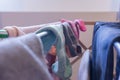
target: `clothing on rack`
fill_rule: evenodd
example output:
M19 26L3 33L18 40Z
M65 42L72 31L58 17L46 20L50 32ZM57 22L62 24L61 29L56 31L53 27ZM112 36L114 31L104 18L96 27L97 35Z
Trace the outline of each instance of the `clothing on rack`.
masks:
M116 75L118 80L120 79L118 79L120 75L119 74L120 62L119 64L120 60L120 43L118 41L114 43L114 47L116 51L117 54L114 54L114 68L113 75L114 79L116 79ZM116 63L117 63L117 67L116 67ZM116 69L116 70L115 72L115 67ZM117 72L117 76L116 74ZM115 51L114 50L114 52L115 52ZM117 58L117 61L116 60Z
M90 80L90 64L91 58L91 54L90 50L86 50L82 56L81 60L80 61L80 65L78 75L78 80Z
M79 19L77 19L73 22L74 21L64 20L59 21L61 22L56 22L39 25L31 26L27 27L29 26L25 27L11 26L7 26L3 28L3 29L7 31L9 35L9 37L15 37L23 35L29 33L34 32L42 27L49 25L53 25L60 24L64 22L65 22L69 23L72 29L75 34L75 35L79 40L79 32L80 34L79 30L84 31L86 31L87 30L83 20Z
M74 57L78 55L82 52L81 45L80 47L79 41L75 36L70 26L67 22L63 22L65 23L62 23L64 36L65 36L65 43L68 48L69 48L69 52L68 52L71 57Z
M11 37L15 37L23 35L29 33L31 33L41 28L42 27L51 25L55 25L62 24L63 22L62 20L61 22L47 23L49 24L37 25L33 26L23 27L9 26L2 28L4 29L8 32L8 36ZM74 23L71 21L68 22L66 19L66 22L64 19L64 22L68 23L67 24L69 23L69 27L68 25L69 28L69 30L68 30L69 32L71 27L72 29L72 34L78 33L77 35L79 35L79 31L80 28L82 31L86 31L86 28L83 21L79 19L76 19L74 22ZM72 38L73 37L71 37L73 41L74 41L74 45L72 47L71 45L71 49L69 45L68 48L69 46L68 53L70 49L71 51L70 52L72 53L71 57L73 57L77 55L82 52L81 49L80 44L79 46L79 41L77 41L77 46L75 43L76 38L77 40L77 36L73 35L76 36ZM74 50L78 52L76 54L73 50L75 49L76 46L76 50ZM73 31L75 31L74 29L76 28L77 29L76 32L74 33ZM79 29L77 28L78 26L79 28ZM69 22L70 22L72 23L70 23Z
M43 48L41 39L36 36L36 34L32 33L33 34L28 34L21 37L15 38L11 38L4 40L0 42L0 80L53 80L53 79L49 73L47 67L46 63L45 65L45 60L43 56Z
M42 27L49 25L55 24L53 25L58 24L62 23L60 22L55 22L53 23L49 23L40 25L30 26L25 27L11 26L7 26L3 28L3 29L7 31L9 35L9 37L15 37L23 35L30 33L33 33L34 32Z
M56 47L56 52L57 50L56 54L57 52L58 62L56 61L53 65L53 69L52 69L55 74L61 79L64 80L69 79L72 74L72 70L71 67L70 62L66 54L65 47L65 40L63 32L63 27L60 25L48 25L50 26L46 26L41 28L37 31L36 30L36 34L46 31L44 32L48 32L48 35L43 37L41 37L41 39L43 43L44 51L47 53L49 50L51 45L52 47L53 43Z
M54 25L60 24L60 22L50 23L49 24L44 24L44 25L29 26L29 27L15 27L15 26L4 27L3 29L7 30L8 34L9 34L9 37L17 37L17 36L20 36L25 34L30 33L35 31L38 30L40 28L45 26L48 26L54 24ZM78 53L81 53L81 48L78 41L77 41L77 49L76 49ZM70 28L75 27L75 26L72 26L69 24L68 28L69 27L69 30L68 31L70 31ZM78 38L74 37L75 35L73 37L72 40L75 42L76 39ZM75 34L73 33L74 30L72 30L72 34ZM70 52L74 54L73 52L75 51ZM75 45L73 45L73 49ZM67 21L66 24L68 24ZM74 57L75 55L72 56ZM77 22L79 22L79 20ZM72 48L70 49L71 50ZM73 39L73 38L75 38ZM62 23L61 24L62 24ZM77 24L77 23L76 24ZM71 34L71 33L70 34ZM79 34L78 34L79 35ZM69 39L68 39L69 40ZM78 39L79 40L79 39Z
M111 23L113 22L97 22L94 27L93 37L92 48L92 65L91 80L113 80L113 53L114 55L113 50L113 43L117 41L119 42L120 40L120 23L115 22ZM116 80L118 80L120 70L118 69L120 68L119 65L119 58L117 58L116 74L117 76L116 75Z
M53 46L51 46L51 48L49 52L47 53L46 57L47 61L48 69L54 79L55 80L60 80L58 76L56 76L52 70L52 65L55 63L56 59L56 48L53 44Z
M49 72L52 73L52 67L51 69L52 65L53 64L54 64L56 60L56 55L52 55L52 54L48 52L46 56L47 61L48 61L47 65L48 65Z
M37 35L38 34L45 31L48 32L49 35L46 35L42 37L40 37L41 39L42 40L44 53L42 54L47 54L46 57L46 58L48 62L47 64L48 64L49 71L52 72L54 72L60 79L64 80L69 79L72 74L72 71L70 63L68 57L73 57L77 56L82 52L81 49L82 51L80 44L79 45L79 40L73 31L74 31L75 26L76 28L76 32L78 36L79 34L79 29L76 27L80 27L80 23L78 19L77 21L75 21L74 25L70 25L70 23L66 22L63 23L59 22L52 23L41 25L32 26L24 27L20 27L12 26L4 27L3 29L7 31L8 33L7 35L10 37L17 37L23 35L25 35L29 33L34 33L34 31ZM53 56L53 55L48 52L50 49L52 45L53 45L56 44L57 50L57 55L58 59L56 62L56 55ZM87 29L85 28L82 30L84 31ZM65 35L65 39L64 37ZM56 27L58 28L55 28ZM69 42L71 43L68 43ZM52 68L52 71L51 70Z
M75 36L78 40L80 37L80 31L86 32L85 31L87 30L83 20L79 19L74 20L74 22L69 20L62 19L61 22L66 22L70 24L68 25L70 25L72 30L73 30Z

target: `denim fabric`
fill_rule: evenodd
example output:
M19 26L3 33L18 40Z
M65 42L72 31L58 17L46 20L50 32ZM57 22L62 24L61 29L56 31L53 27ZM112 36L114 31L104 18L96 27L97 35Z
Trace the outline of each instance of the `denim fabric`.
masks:
M66 57L65 44L65 40L63 32L63 28L62 25L51 25L43 27L36 32L37 34L45 31L54 33L52 34L48 34L49 38L44 40L45 39L42 39L44 47L45 48L46 47L47 48L49 44L53 44L54 40L56 43L55 43L57 54L58 60L58 64L57 61L54 65L53 63L53 69L52 69L55 74L61 79L64 80L69 79L72 74L72 70L70 62L67 56ZM53 35L55 36L55 39L51 39ZM55 40L56 38L56 42Z
M71 57L74 57L78 55L82 52L81 47L78 41L78 39L77 39L72 31L72 29L71 29L69 24L66 22L65 22L61 25L63 25L63 31L65 38L65 43L69 48Z
M93 37L92 46L92 66L91 70L92 68L91 72L92 70L91 80L112 80L113 78L113 53L114 55L113 50L113 43L117 41L120 41L120 23L104 22L97 22L94 27ZM117 65L118 67L118 64Z

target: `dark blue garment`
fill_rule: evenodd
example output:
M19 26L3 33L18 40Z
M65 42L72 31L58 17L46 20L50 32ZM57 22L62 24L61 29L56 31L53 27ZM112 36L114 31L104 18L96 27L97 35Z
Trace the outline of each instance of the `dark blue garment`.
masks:
M97 22L94 27L93 37L92 46L92 65L91 70L92 68L91 73L91 80L113 80L113 53L114 55L113 50L113 46L114 42L118 41L119 43L120 39L120 23L106 22ZM119 68L118 67L120 63L120 61L118 65L118 61L120 60L117 60L117 68ZM118 76L119 72L118 69L117 72L118 71L117 74Z
M120 69L120 42L115 42L114 45L114 47L117 53L117 57L115 59L117 58L117 64L116 71L117 75L114 74L114 80L118 80L119 79L120 80L119 77L120 79L119 75L120 71L119 67Z

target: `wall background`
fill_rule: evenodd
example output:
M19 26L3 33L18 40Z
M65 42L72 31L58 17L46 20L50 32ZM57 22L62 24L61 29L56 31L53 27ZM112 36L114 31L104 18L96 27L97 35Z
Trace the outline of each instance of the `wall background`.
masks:
M26 26L37 25L47 23L59 21L59 20L64 18L65 19L73 20L76 19L83 19L85 21L116 21L116 14L118 13L114 12L0 12L0 27L11 26L15 25L18 26Z
M117 11L119 7L120 0L8 0L10 1L6 0L0 0L0 11L3 12L10 12L8 11L17 12L15 11L20 12L29 12L27 11L32 12L102 12Z

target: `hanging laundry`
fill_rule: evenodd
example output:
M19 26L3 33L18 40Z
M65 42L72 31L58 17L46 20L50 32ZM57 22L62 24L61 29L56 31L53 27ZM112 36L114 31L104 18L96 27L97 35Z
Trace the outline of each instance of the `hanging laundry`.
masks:
M56 59L56 47L53 45L48 53L47 52L46 58L48 62L47 64L49 69L50 73L52 73L52 69L51 68L53 63L55 63Z
M0 80L53 80L53 79L49 73L47 67L46 62L45 64L45 60L43 56L43 48L41 39L36 36L37 35L33 33L31 34L25 35L21 37L15 38L11 38L4 40L0 42Z
M60 80L58 76L56 76L52 70L52 65L55 63L56 59L56 53L57 55L56 51L56 47L53 45L48 53L47 52L46 58L48 62L47 61L48 69L54 79L55 80Z
M82 56L81 60L80 61L80 65L78 75L78 80L90 80L90 64L91 58L91 54L90 50L86 50Z
M72 31L73 29L74 34L78 40L80 37L80 31L81 31L85 32L87 29L85 25L83 20L79 19L74 20L74 22L69 20L62 19L61 22L65 22L69 23L69 26L70 24Z
M118 41L119 43L120 39L120 23L114 22L97 22L94 27L93 37L92 48L92 65L91 80L113 80L113 53L114 55L113 50L113 46L114 42ZM119 75L120 73L119 64L118 60L119 60L117 57L116 76L116 80L118 80Z
M52 69L55 74L62 80L65 80L70 78L72 74L72 70L70 62L67 56L66 57L65 44L65 40L63 32L63 27L60 25L48 25L50 26L46 26L41 28L37 31L36 30L36 34L46 31L44 32L48 32L48 34L50 37L51 38L46 38L46 36L42 37L41 39L43 43L43 47L46 48L48 47L48 50L46 51L47 53L49 49L50 51L50 45L51 47L54 43L55 44L57 53L58 61L59 62L56 61L53 65L53 69ZM52 40L48 43L50 44L46 44L46 40Z
M4 29L8 32L8 36L11 37L15 37L23 35L29 33L31 33L41 28L41 27L48 26L54 24L52 25L56 25L60 24L60 22L53 22L55 23L51 23L40 25L38 25L26 27L22 27L10 26L2 28ZM78 42L77 45L77 52L80 53L81 53L81 48ZM75 24L78 24L78 21L80 23L82 21L76 20L76 23ZM70 51L72 49L71 47ZM70 24L69 26L71 27ZM73 38L72 39L74 42ZM74 39L76 40L75 37ZM43 48L46 49L48 48ZM65 22L65 21L64 20L64 22ZM67 23L68 23L68 22L67 21ZM62 24L63 23L61 23L61 24ZM80 25L81 24L79 24L79 25ZM78 25L76 25L76 26L77 26ZM83 26L83 28L84 28L84 27ZM72 31L72 33L73 33L73 32ZM79 40L79 39L78 38L78 40ZM73 44L73 46L74 46L74 45ZM46 51L46 50L45 49L45 51ZM48 51L48 50L47 49L47 51ZM73 52L73 54L74 54L74 53ZM73 57L74 57L74 56L73 55Z
M30 33L34 32L42 27L49 25L55 24L53 25L58 24L62 23L60 22L53 22L55 23L50 23L38 25L32 26L23 27L13 26L7 26L3 28L3 29L7 31L9 35L9 37L15 37L19 36Z
M64 49L65 47L65 52L67 52L65 55L68 57L74 57L79 55L82 51L81 52L81 47L77 38L76 38L74 33L72 29L71 30L71 26L70 24L66 22L66 24L62 24L61 22L54 22L56 23L51 23L42 25L38 25L26 27L20 27L12 26L4 27L4 31L5 29L8 33L8 36L11 37L16 37L30 33L34 32L35 30L36 32L34 33L38 33L37 32L36 30L38 30L39 33L39 30L43 27L53 25L51 26L55 25L53 26L58 26L58 25L62 27L65 26L67 27L65 29L64 27L63 33L64 31L64 36L66 31L67 31L66 35L67 35L69 39L65 38L65 41L69 40L71 43L72 44L67 43L67 45L65 42ZM51 35L47 35L42 38L41 39L43 43L43 45L44 53L48 55L46 55L46 59L47 59L49 63L48 66L50 63L50 68L51 66L54 62L56 63L55 64L53 64L58 66L57 61L55 62L55 58L56 56L48 53L48 52L53 44L57 42L58 38L57 40L56 34L53 34L55 33L51 30L47 30L48 34L49 34ZM67 64L68 62L68 69L70 69L66 71L69 71L65 73L67 73L66 76L70 76L65 78L66 79L70 78L71 74L72 74L71 69L69 62L68 60ZM77 27L81 27L79 25L81 24L77 23L80 21L75 21L76 22L75 24ZM54 66L54 70L55 72L55 68ZM78 34L79 36L79 33Z
M62 23L63 27L63 31L65 38L65 43L68 48L69 48L69 52L66 53L69 53L70 57L74 57L79 55L82 51L81 47L78 40L75 36L70 26L67 22L63 22L65 23Z

